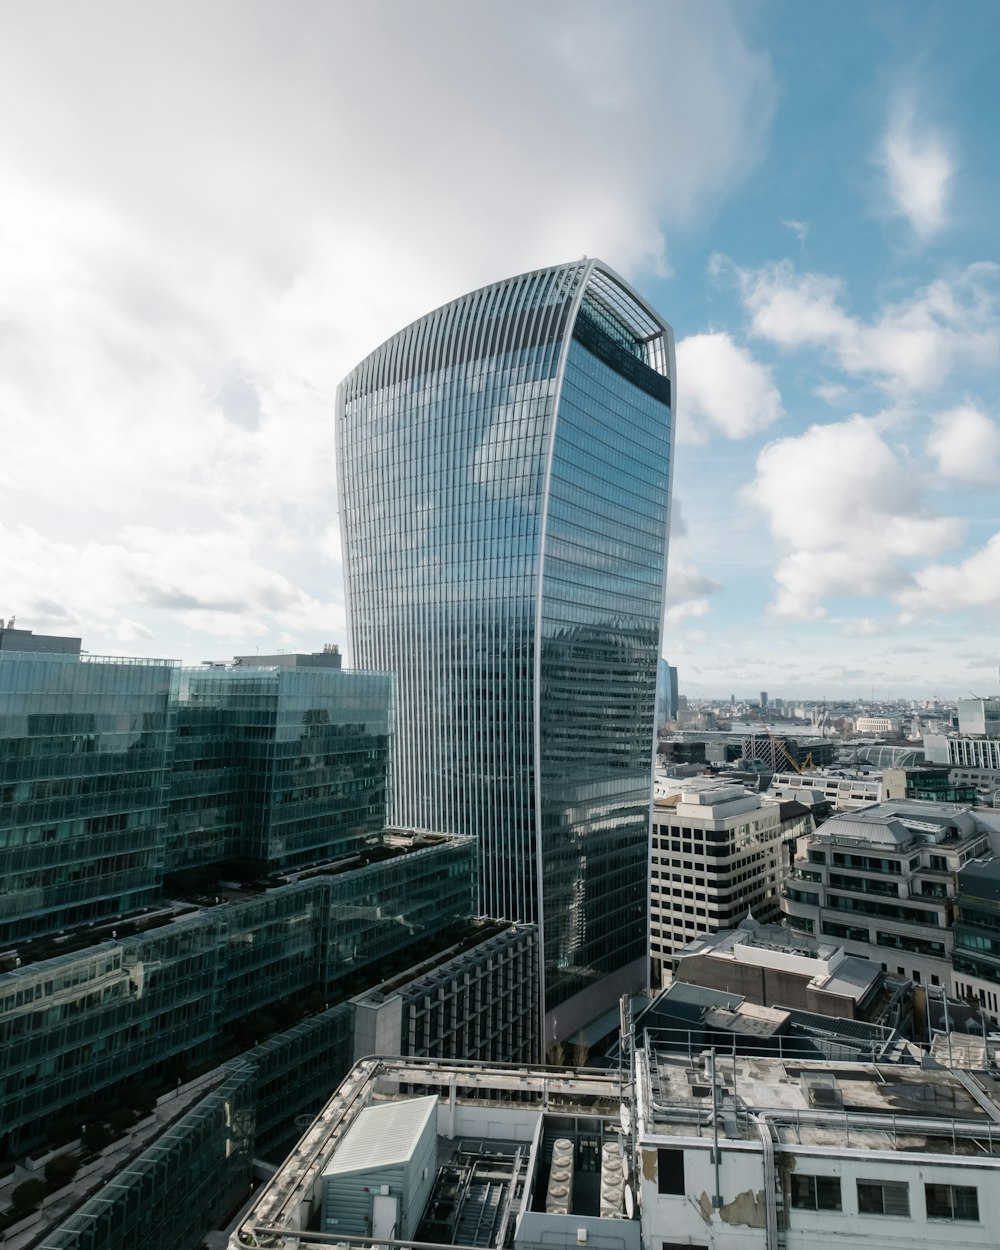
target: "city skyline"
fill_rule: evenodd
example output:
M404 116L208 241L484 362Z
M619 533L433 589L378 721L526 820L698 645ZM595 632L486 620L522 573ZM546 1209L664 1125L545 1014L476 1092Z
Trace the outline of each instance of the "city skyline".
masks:
M333 394L340 376L402 324L478 285L539 266L600 254L669 316L678 338L678 443L665 653L691 698L768 690L779 697L955 697L997 690L994 616L1000 599L997 255L992 210L1000 181L991 59L1000 29L996 5L884 4L815 11L804 6L658 4L510 6L298 5L294 21L266 5L134 6L102 0L87 6L1 6L0 434L0 614L37 631L82 635L90 651L198 660L347 641L334 499Z

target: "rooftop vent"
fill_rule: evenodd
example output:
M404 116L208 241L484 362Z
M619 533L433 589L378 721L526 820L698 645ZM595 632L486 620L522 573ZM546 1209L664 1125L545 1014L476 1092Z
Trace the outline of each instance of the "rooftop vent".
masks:
M809 1107L815 1109L843 1109L843 1095L838 1080L830 1074L818 1074L802 1072L800 1078L800 1086L806 1097Z

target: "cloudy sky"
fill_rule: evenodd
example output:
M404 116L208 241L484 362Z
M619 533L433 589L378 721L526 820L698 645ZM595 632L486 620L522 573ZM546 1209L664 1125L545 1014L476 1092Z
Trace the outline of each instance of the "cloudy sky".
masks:
M932 696L996 690L1000 652L1000 194L999 5L914 3L519 2L342 2L0 0L0 614L38 631L81 633L91 652L201 659L346 641L335 492L332 404L338 379L386 336L439 303L502 276L586 254L600 256L631 279L675 326L679 375L675 521L665 650L689 695Z

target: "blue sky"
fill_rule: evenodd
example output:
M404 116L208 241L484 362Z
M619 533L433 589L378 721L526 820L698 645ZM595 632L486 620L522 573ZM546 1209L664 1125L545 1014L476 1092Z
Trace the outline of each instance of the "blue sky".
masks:
M92 652L170 655L189 661L345 641L331 408L337 380L386 335L445 300L499 277L584 254L599 255L630 278L674 325L679 350L676 510L665 648L688 695L932 697L996 690L1000 601L1000 253L995 222L1000 189L997 4L586 3L261 3L0 3L0 613L37 630L81 633Z

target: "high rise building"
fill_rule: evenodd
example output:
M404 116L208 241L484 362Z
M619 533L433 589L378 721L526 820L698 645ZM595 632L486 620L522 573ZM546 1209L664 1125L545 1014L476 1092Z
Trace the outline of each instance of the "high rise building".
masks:
M542 988L551 1036L563 1035L645 977L648 833L656 672L660 651L672 466L673 332L639 295L600 261L585 259L500 282L455 300L397 333L353 370L338 391L337 428L341 518L354 663L398 675L394 823L409 827L475 834L481 841L480 908L485 914L539 922L544 950Z

